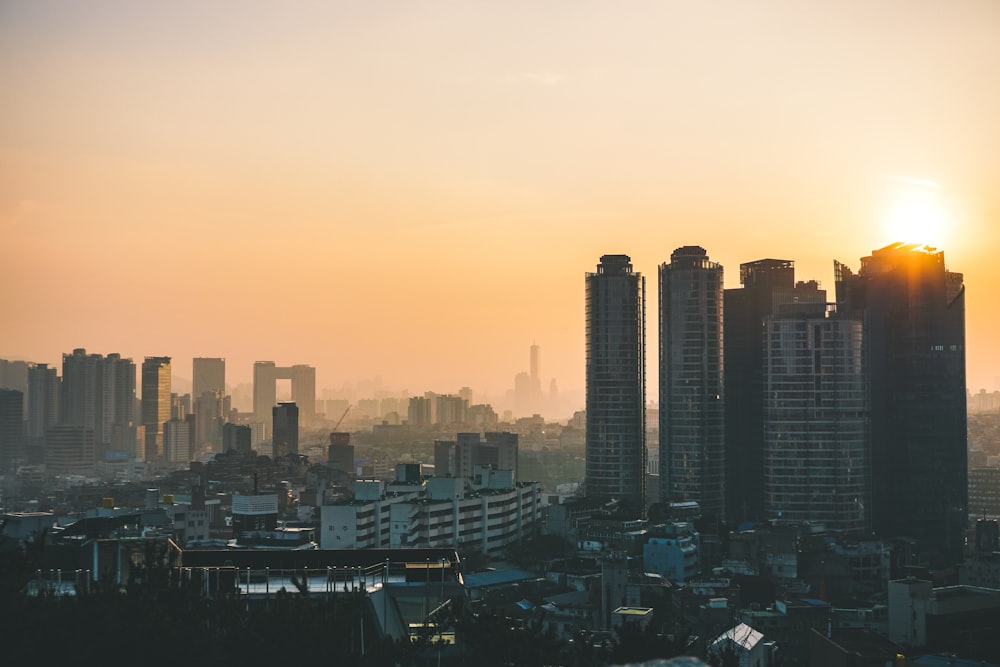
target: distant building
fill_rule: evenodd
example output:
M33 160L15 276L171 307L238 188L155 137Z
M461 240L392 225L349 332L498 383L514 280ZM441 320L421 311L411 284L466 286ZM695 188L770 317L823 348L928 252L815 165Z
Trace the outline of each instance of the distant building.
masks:
M277 403L277 395L276 380L281 379L291 380L291 401L300 407L302 423L306 426L310 424L315 414L316 402L316 368L301 364L288 367L277 367L273 361L256 361L254 365L254 420L269 425L272 414L271 410Z
M71 475L92 476L95 471L95 443L94 430L85 426L60 424L52 427L47 431L45 441L45 463L47 473L53 475Z
M634 272L628 255L603 255L595 273L585 275L586 377L586 461L585 484L587 497L604 500L616 499L624 503L636 517L645 513L645 472L646 452L645 429L645 282L641 274Z
M171 463L186 463L191 461L192 453L192 431L190 423L186 420L172 419L164 423L164 459Z
M61 384L55 368L51 368L46 364L31 364L28 370L28 380L27 411L28 415L26 435L30 440L40 442L44 441L47 430L59 423Z
M24 455L24 424L23 413L24 395L21 391L9 389L0 389L0 473L11 471L15 465L23 461Z
M141 389L142 393L142 422L145 427L145 458L154 460L163 457L163 434L164 424L171 419L171 357L146 357L142 365Z
M675 523L651 527L643 551L643 571L661 575L673 582L682 584L696 577L700 567L700 535L690 523Z
M293 402L281 402L272 409L274 429L272 441L273 457L277 458L289 454L297 454L299 450L299 410L297 404Z
M211 358L195 357L192 361L192 395L196 401L205 392L226 394L225 363L225 358Z
M223 425L223 452L234 451L247 456L253 448L252 435L252 429L250 425L242 425L227 423Z

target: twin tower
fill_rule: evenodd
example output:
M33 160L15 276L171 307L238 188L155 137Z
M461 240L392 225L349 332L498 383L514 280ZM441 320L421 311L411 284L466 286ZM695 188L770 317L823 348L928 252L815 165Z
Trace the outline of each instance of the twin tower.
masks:
M586 273L586 494L597 500L617 499L630 514L642 516L650 502L698 502L706 526L733 525L748 518L822 522L830 530L914 538L929 550L945 553L960 549L967 509L967 435L965 420L964 284L961 275L945 270L943 252L923 245L896 243L864 257L858 274L836 261L836 299L832 302L816 281L796 281L791 260L764 259L740 265L740 288L724 289L722 268L699 246L678 247L658 270L659 443L646 443L645 280L626 255L603 255L595 273ZM658 471L659 493L647 498L646 473Z

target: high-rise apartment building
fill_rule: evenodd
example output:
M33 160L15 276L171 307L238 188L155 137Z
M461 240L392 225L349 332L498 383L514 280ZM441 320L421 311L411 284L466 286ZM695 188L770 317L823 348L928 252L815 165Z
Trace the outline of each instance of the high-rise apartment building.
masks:
M595 273L585 275L586 379L586 447L585 484L587 496L599 500L618 499L627 512L639 517L645 513L645 467L646 453L645 430L645 281L640 273L634 272L629 255L603 255Z
M295 402L281 402L272 409L273 428L272 449L274 459L287 455L298 453L299 418L299 408Z
M43 444L47 430L59 423L61 384L56 368L51 368L46 364L31 364L28 370L28 417L26 433L30 444Z
M659 266L659 458L660 500L665 501L698 501L703 517L711 523L725 518L725 449L722 335L723 327L723 266L711 261L703 247L686 246L676 249L671 255L670 262Z
M145 427L145 456L147 460L161 458L164 454L163 428L166 422L171 419L171 357L146 357L142 365L141 378L142 423Z
M192 361L192 398L195 402L205 392L226 394L225 375L225 358L209 358L195 357Z
M860 533L870 532L870 449L865 371L862 358L862 321L827 313L825 304L788 305L764 320L764 518L822 522L827 529Z
M136 416L135 412L136 394L136 367L131 358L123 358L117 353L107 354L103 361L103 402L101 431L103 440L100 445L105 448L110 448L133 453L135 449L135 434Z
M98 446L103 442L104 372L103 357L98 354L88 354L84 348L77 348L70 354L64 354L62 362L61 413L61 423L66 424L75 424L94 430L94 439Z
M250 425L241 425L230 423L223 424L223 452L235 451L244 455L249 455L252 450L252 434Z
M895 243L862 258L858 274L839 262L835 263L838 311L857 314L864 319L864 355L869 371L872 455L872 527L878 535L912 537L931 558L953 563L961 557L968 511L968 485L965 353L965 288L962 274L946 270L943 250L912 244Z
M763 318L778 312L781 305L797 303L826 303L826 294L815 281L795 282L794 261L778 259L763 259L739 265L741 287L724 290L723 328L725 437L726 441L726 497L729 521L764 518L763 479L764 472L763 461L764 369L763 352Z
M191 460L192 450L192 435L191 422L187 420L171 419L164 423L163 439L164 443L164 459L171 463L186 463Z

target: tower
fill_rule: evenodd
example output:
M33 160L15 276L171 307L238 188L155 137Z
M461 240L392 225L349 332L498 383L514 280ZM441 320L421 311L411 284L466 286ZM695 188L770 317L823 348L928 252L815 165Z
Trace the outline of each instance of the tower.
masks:
M835 261L838 310L855 313L864 318L864 355L869 371L872 454L872 527L881 537L904 536L916 539L922 550L939 563L955 563L961 556L967 519L968 487L965 357L965 289L962 274L946 270L943 250L914 244L895 243L862 258L858 274Z
M723 332L726 462L726 499L730 521L763 517L763 424L764 404L763 319L777 312L782 303L826 303L826 294L815 281L795 282L794 261L777 259L762 259L740 265L740 288L724 290Z
M870 492L867 394L862 353L862 321L828 313L825 304L788 305L764 320L764 413L763 417L764 517L822 522L828 530L870 532Z
M585 275L586 401L586 449L585 482L587 496L601 500L619 499L627 513L637 516L645 514L645 342L644 335L645 313L645 282L641 274L634 272L629 255L603 255L596 271Z
M686 246L676 249L671 255L670 262L659 266L659 456L660 494L663 501L698 501L704 519L713 522L725 517L725 447L722 330L723 326L723 266L710 260L702 247Z
M145 428L145 456L147 460L161 457L164 453L163 428L166 422L171 419L171 357L146 357L142 365L141 376L141 389L142 421Z

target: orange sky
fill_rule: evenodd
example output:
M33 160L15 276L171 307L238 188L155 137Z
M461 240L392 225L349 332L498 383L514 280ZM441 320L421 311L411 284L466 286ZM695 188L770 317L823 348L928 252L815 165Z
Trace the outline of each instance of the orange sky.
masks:
M542 347L542 375L569 393L583 389L583 277L604 253L626 253L647 277L648 396L655 399L655 269L679 245L700 244L725 267L727 287L738 286L738 263L766 257L794 259L801 279L817 278L832 292L834 258L857 268L860 257L895 240L929 241L945 250L948 267L966 274L969 386L1000 389L1000 353L994 292L1000 282L1000 20L1000 5L993 0L846 2L484 2L130 2L45 3L7 0L0 7L0 357L55 363L75 346L105 354L173 356L176 374L189 378L191 356L225 356L230 382L249 381L254 359L315 365L321 388L378 376L392 389L451 392L466 384L492 398L512 387L514 373L527 370L531 342ZM890 208L914 194L931 194L945 227L907 234L890 227Z

